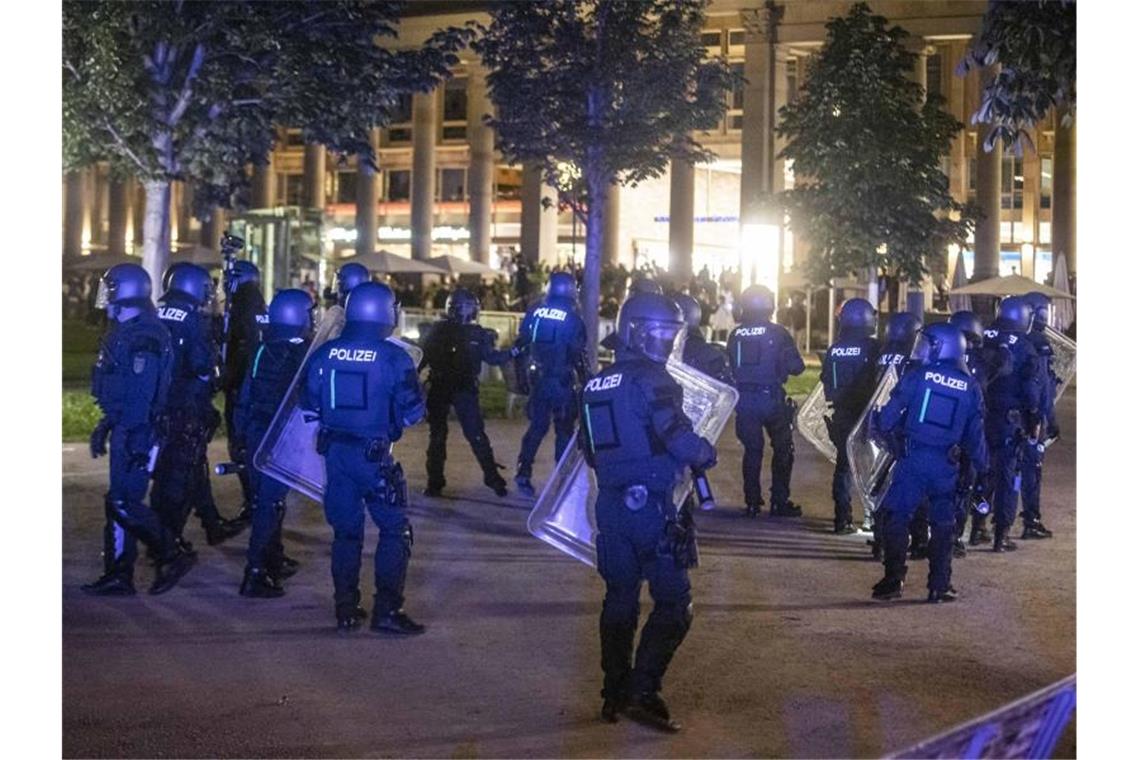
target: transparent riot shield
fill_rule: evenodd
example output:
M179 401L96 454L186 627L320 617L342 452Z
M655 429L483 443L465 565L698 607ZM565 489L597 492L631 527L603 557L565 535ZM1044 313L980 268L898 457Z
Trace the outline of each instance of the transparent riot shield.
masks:
M324 459L316 453L316 441L319 425L315 418L307 419L300 406L300 400L305 368L309 359L320 345L340 335L345 323L343 307L335 306L327 309L316 332L306 357L276 413L262 442L253 457L253 465L261 472L272 477L314 500L322 501L326 481ZM390 340L407 351L417 365L422 357L422 349L393 336Z
M578 446L576 434L568 445L554 472L548 479L528 519L528 529L533 535L572 557L589 565L596 566L595 540L597 531L593 506L597 493L594 475ZM736 406L738 394L734 388L711 378L682 363L670 359L666 366L671 375L682 387L684 394L684 410L697 432L715 445ZM674 493L674 503L679 506L692 490L692 477L687 474Z
M830 438L824 417L828 410L822 383L817 383L807 398L800 407L795 419L795 425L800 434L831 462L835 463L837 459L836 449Z
M1077 347L1075 341L1050 327L1046 327L1045 333L1054 351L1053 370L1061 382L1056 391L1055 399L1059 400L1076 373L1076 361Z
M846 441L850 470L852 474L856 492L863 508L863 530L870 530L872 516L879 506L888 488L895 460L883 442L870 435L870 420L872 413L885 405L899 378L895 366L889 366L883 374L869 403Z

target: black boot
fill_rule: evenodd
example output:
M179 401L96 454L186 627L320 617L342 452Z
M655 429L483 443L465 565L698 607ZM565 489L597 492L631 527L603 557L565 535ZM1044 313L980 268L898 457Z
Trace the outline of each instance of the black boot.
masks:
M352 632L359 628L363 620L367 619L367 611L358 605L345 606L338 608L336 613L338 633L347 633Z
M497 470L493 470L485 472L484 483L487 487L491 488L497 496L504 497L508 495L508 491L506 481L498 474Z
M1047 539L1053 537L1053 533L1049 530L1038 520L1032 520L1025 523L1023 532L1021 536L1021 540L1036 539Z
M628 705L628 699L615 697L611 698L606 697L603 701L601 712L601 717L603 721L611 723L618 722L620 713L626 709Z
M658 692L642 692L633 696L625 713L632 719L659 730L676 733L681 730L682 725L671 718L667 705Z
M967 549L965 543L959 538L955 540L953 547L953 557L959 559L963 558L967 556Z
M82 585L81 590L88 594L100 596L128 596L136 594L131 573L121 570L113 570L106 573L94 582Z
M278 581L263 568L251 568L247 567L239 591L240 595L252 598L277 598L284 595L285 591Z
M1016 550L1018 546L1008 538L1009 527L997 526L994 534L993 551L1000 553Z
M173 555L168 559L159 563L156 569L156 576L148 592L153 595L163 594L173 588L183 576L187 574L197 561L197 554L188 552L179 547Z
M802 508L790 501L779 504L773 503L770 513L770 517L798 517L802 516Z
M929 590L927 601L929 603L945 603L957 601L959 597L957 591L954 587L950 586L946 589L941 591Z
M300 566L300 562L283 554L280 559L269 568L269 573L280 582L295 575L298 571Z
M407 636L419 635L426 631L426 627L412 620L401 608L383 615L378 614L374 616L370 627L372 631L385 634Z
M517 474L514 479L517 488L520 494L528 498L534 498L536 494L535 490L530 480L529 475Z
M873 590L872 598L879 601L886 601L901 598L904 582L896 577L886 576L874 585Z
M222 519L216 521L207 523L204 526L208 545L213 546L217 545L240 533L246 527L246 523Z

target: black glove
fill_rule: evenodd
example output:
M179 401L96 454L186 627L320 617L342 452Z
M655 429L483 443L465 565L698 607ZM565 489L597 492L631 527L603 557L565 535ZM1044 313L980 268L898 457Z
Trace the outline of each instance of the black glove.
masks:
M107 453L107 440L111 432L113 426L106 417L102 417L97 424L90 437L89 445L92 458L97 458Z
M1055 439L1060 437L1061 433L1059 426L1056 422L1052 422L1047 426L1046 439Z
M717 454L716 450L706 439L702 438L701 440L703 444L701 452L702 462L695 464L697 470L706 471L716 466L717 462Z

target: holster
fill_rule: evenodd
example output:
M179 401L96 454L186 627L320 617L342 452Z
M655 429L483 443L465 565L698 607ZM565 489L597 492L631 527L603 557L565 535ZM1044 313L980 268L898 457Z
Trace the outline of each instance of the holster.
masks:
M400 464L389 460L378 468L376 483L372 490L372 496L386 506L402 510L406 508L408 503L408 494L407 483Z
M677 567L681 569L686 569L699 566L699 553L697 541L697 531L691 510L691 496L678 512L675 519L670 519L666 521L664 533L659 543L657 552L659 556L671 556Z

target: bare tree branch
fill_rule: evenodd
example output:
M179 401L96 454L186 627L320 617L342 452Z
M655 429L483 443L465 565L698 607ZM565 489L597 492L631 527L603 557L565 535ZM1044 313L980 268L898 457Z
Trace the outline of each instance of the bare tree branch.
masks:
M148 168L142 161L136 153L129 147L124 139L111 123L109 119L104 117L103 125L124 154L137 165L144 175L149 173Z
M192 84L203 62L205 53L205 46L199 42L196 47L178 99L167 120L168 125L173 127L183 115L191 102L192 92Z

